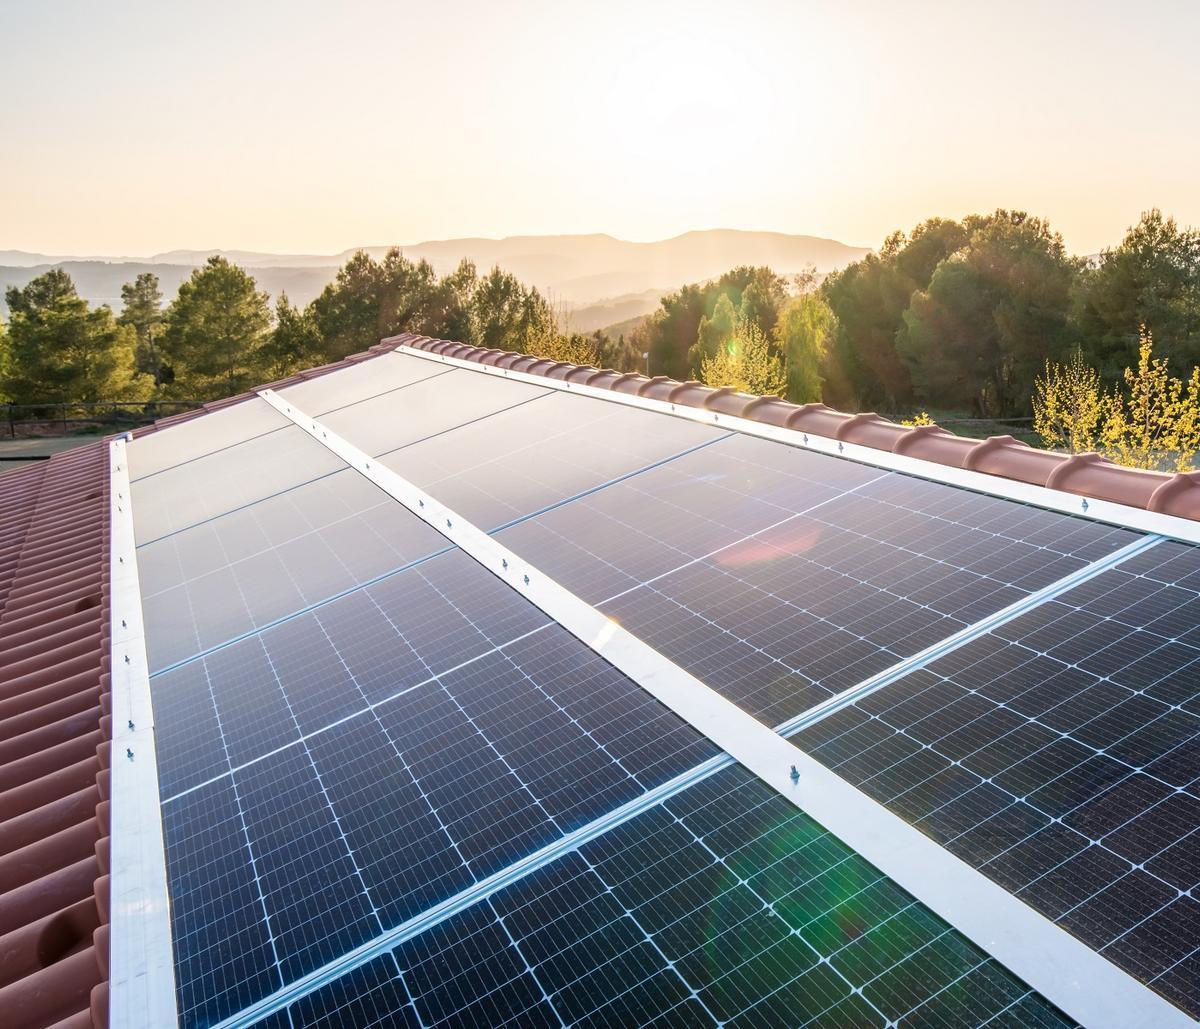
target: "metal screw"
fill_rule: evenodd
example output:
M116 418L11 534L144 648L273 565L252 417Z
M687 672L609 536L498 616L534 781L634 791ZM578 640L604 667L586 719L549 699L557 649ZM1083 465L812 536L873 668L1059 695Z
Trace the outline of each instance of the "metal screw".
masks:
M121 621L121 625L123 628L127 627L126 619L122 619Z
M418 501L419 507L423 508L425 506L424 503L423 499L418 499Z
M528 575L524 575L523 580L525 585L529 585L530 583L530 579Z
M452 523L450 519L446 519L446 524L447 528L452 528Z
M130 657L126 654L124 658L125 663L128 664L130 663Z
M506 570L507 570L508 566L508 564L507 559L502 559L502 568Z
M133 760L134 754L131 748L127 748L127 757L129 760Z
M797 769L795 765L791 765L790 777L793 784L797 784L800 778L800 774Z
M131 718L127 723L127 725L129 730L134 730L135 726L133 721Z
M844 451L844 447L843 443L839 441L838 444L838 449L839 453Z
M1085 513L1088 510L1089 506L1088 502L1085 498L1082 502L1082 509Z

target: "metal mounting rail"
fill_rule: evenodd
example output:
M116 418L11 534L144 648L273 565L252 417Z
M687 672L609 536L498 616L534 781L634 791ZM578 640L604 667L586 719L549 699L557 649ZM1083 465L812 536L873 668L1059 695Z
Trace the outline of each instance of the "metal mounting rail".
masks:
M158 1027L177 1024L174 965L154 733L129 480L126 438L110 441L110 583L112 718L111 767L109 1023L114 1027Z
M1182 1011L804 753L793 744L725 698L428 494L268 389L259 394L309 434L506 583L712 741L767 785L814 819L1074 1019L1090 1026L1137 1027L1193 1024ZM283 1004L279 999L272 1008L252 1007L231 1020L241 1024L243 1014L259 1017ZM320 985L295 983L279 993L301 996Z

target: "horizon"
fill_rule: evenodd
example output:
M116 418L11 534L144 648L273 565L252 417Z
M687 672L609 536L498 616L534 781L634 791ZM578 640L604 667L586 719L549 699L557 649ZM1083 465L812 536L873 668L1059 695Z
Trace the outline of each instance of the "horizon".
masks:
M632 242L659 241L709 225L814 236L876 249L888 233L937 217L1016 208L1047 219L1075 254L1113 246L1146 209L1157 207L1186 225L1200 224L1200 134L1179 130L1193 121L1200 71L1189 50L1200 29L1200 7L1166 0L1141 5L1015 2L998 9L949 8L932 0L897 8L872 0L843 9L760 0L733 12L718 4L552 4L531 0L500 10L477 1L452 11L352 0L332 11L316 1L243 5L221 0L199 12L136 1L121 5L69 2L6 11L7 52L0 83L9 97L0 247L49 254L158 254L216 239L221 250L335 255L371 239L418 240L605 234Z

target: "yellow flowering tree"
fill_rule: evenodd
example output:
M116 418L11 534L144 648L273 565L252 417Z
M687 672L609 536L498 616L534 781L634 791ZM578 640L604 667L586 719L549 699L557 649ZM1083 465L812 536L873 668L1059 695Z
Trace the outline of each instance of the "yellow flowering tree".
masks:
M1066 365L1046 361L1044 374L1035 380L1033 427L1048 448L1066 450L1076 453L1095 450L1106 404L1098 371L1085 364L1080 348L1076 350Z
M1168 374L1167 359L1154 357L1152 335L1143 326L1139 335L1139 358L1137 370L1125 368L1124 379L1128 392L1124 397L1119 391L1107 398L1104 422L1100 435L1101 448L1115 461L1126 466L1150 469L1173 467L1180 471L1188 470L1200 446L1200 367L1195 367L1187 383Z
M1187 382L1170 375L1166 358L1154 358L1151 332L1142 327L1139 336L1139 361L1136 369L1126 368L1123 375L1124 389L1118 388L1107 394L1102 391L1099 373L1085 363L1078 350L1068 365L1046 364L1045 376L1038 377L1033 401L1034 427L1048 447L1078 452L1098 450L1119 464L1135 468L1189 470L1200 448L1200 367L1193 368Z
M703 357L700 367L700 380L708 385L718 387L731 387L739 391L759 395L781 395L787 386L787 379L781 359L772 350L768 339L755 322L739 315L736 319L731 333L718 347L712 357Z

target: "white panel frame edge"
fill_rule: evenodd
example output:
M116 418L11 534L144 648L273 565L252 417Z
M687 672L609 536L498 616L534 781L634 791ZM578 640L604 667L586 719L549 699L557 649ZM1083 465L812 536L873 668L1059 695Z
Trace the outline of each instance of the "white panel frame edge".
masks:
M173 951L153 721L127 459L127 437L110 441L110 583L112 724L111 759L109 1019L112 1027L159 1027L178 1024Z
M1185 1013L807 755L805 753L447 507L268 389L259 394L313 437L531 602L717 745L765 783L848 845L1070 1016L1087 1026L1123 1029L1195 1025Z
M434 362L573 393L735 431L806 450L821 453L1063 513L1200 545L1200 522L1045 487L896 454L874 448L693 407L510 370L428 352L402 344L396 350Z

